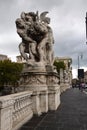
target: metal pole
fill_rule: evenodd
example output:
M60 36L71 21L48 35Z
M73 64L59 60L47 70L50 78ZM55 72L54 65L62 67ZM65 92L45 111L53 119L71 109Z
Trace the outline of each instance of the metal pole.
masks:
M87 39L87 11L86 14L86 19L85 17L86 21L86 41ZM86 43L87 45L87 40Z
M79 54L78 57L78 70L80 67L79 58Z

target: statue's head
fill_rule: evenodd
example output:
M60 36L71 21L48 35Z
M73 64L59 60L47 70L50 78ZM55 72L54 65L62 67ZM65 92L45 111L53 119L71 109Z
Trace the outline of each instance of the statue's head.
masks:
M42 34L46 34L48 30L46 25L42 22L36 22L34 25L35 29L39 34L40 32L40 36Z
M28 14L32 17L33 21L36 21L37 14L36 14L33 12L29 12Z
M22 19L19 18L15 21L17 28L22 28L22 30L25 26L25 25Z

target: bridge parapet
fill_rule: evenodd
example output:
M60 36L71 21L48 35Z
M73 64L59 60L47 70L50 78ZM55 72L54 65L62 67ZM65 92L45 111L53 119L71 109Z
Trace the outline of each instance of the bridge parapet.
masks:
M17 129L27 121L32 118L33 115L32 106L31 98L32 92L30 91L25 92L27 91L19 93L6 96L0 97L0 130L15 130Z

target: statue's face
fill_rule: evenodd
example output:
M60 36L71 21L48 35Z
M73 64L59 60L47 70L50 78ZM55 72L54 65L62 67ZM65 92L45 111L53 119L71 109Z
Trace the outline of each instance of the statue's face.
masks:
M32 24L33 20L32 17L28 15L26 15L25 19L27 22L31 22Z
M39 22L35 24L35 27L37 30L42 32L45 33L47 32L47 28L44 23Z
M24 28L25 27L24 23L22 19L17 19L16 22L17 27L20 28Z

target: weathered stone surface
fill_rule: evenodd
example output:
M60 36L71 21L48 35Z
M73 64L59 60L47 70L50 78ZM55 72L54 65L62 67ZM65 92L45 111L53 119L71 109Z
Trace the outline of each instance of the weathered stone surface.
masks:
M0 130L11 130L12 128L12 113L14 101L11 97L7 96L3 96L5 97L1 97L0 100Z
M49 12L42 12L39 16L38 12L34 13L35 12L30 12L28 13L22 12L20 18L19 17L16 21L17 32L22 39L22 41L19 45L19 48L21 55L26 61L24 64L24 66L19 83L19 90L17 91L32 91L32 98L31 96L32 103L32 107L33 113L37 115L41 115L43 113L48 112L48 110L56 110L58 107L60 103L60 93L59 78L57 73L53 65L54 59L53 45L54 41L52 30L50 26L49 27L50 19L51 18L46 17L46 14Z
M41 115L43 113L48 112L48 110L56 110L58 107L60 103L60 86L58 85L59 81L59 79L58 75L55 70L53 64L54 59L53 50L53 44L54 42L52 30L50 26L49 27L50 19L51 18L46 17L47 12L42 12L39 16L38 12L34 13L35 12L30 12L28 13L22 12L20 17L16 21L17 32L22 39L22 41L19 45L19 49L21 54L24 59L25 57L26 63L25 62L24 67L19 83L19 90L18 90L20 93L9 95L11 96L6 96L0 97L0 130L17 130L21 126L27 121L32 118L33 114Z
M7 96L0 97L0 130L16 130L21 126L27 121L32 118L33 114L32 107L32 103L31 96L32 92L28 91L27 92L23 92L15 94L14 94Z
M38 10L35 14L35 12L27 12L29 13L22 12L20 18L17 19L16 22L17 31L18 35L22 38L22 42L19 45L19 49L22 56L26 61L28 65L34 66L38 66L53 65L54 57L53 47L52 47L54 42L53 33L51 27L49 26L50 22L50 18L46 16L48 12L47 11L43 12L40 14L39 15Z

